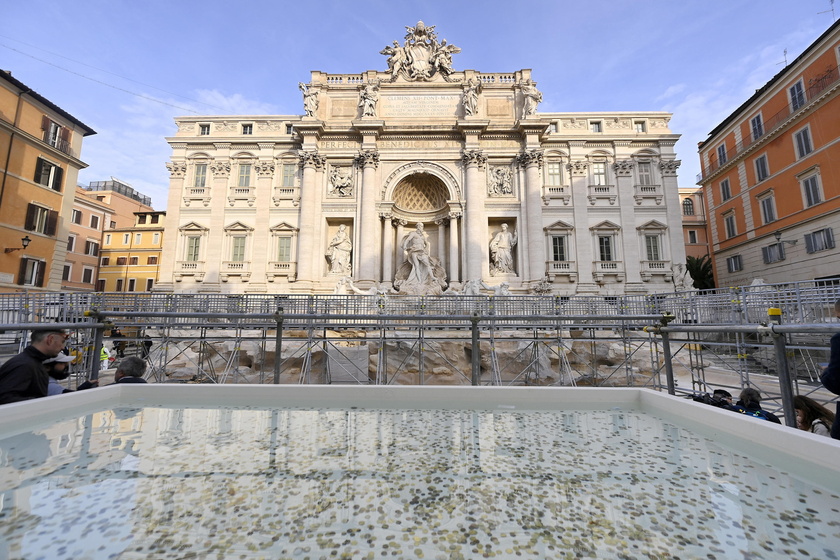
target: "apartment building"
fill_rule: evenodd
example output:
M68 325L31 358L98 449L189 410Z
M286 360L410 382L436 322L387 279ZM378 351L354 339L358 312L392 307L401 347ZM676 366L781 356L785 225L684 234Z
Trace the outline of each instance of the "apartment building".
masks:
M87 165L79 158L84 138L96 133L91 128L5 71L0 71L0 204L0 244L4 248L0 255L0 292L27 290L61 290L69 231L69 218L72 213L78 172Z
M698 258L708 255L710 251L707 234L707 220L702 189L694 187L686 188L682 186L679 190L680 201L682 212L683 236L686 256Z
M129 227L110 229L104 233L97 290L109 292L151 292L159 277L159 265L164 236L164 218L166 213L162 211L140 211L134 213L134 223Z
M710 241L714 259L716 282L719 287L749 284L758 277L769 283L811 280L840 282L840 249L837 245L835 229L840 225L840 76L840 22L837 22L715 128L699 146L702 172L698 177L708 210Z
M77 185L75 194L75 198L68 225L69 231L67 242L67 249L62 278L62 289L70 291L91 291L95 289L99 265L99 256L103 232L112 220L113 211L109 206L89 196L87 191Z

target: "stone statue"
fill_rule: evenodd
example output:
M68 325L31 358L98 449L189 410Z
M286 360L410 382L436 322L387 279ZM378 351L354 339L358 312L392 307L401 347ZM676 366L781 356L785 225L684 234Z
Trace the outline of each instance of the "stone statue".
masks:
M396 79L405 68L408 62L408 58L405 48L400 46L398 42L394 39L393 46L386 46L379 54L389 55L387 62L391 76L391 82L395 81Z
M544 276L540 282L536 285L531 288L532 292L538 295L547 295L552 293L552 282L548 276Z
M347 197L352 196L353 192L352 185L352 179L350 175L344 175L340 167L332 167L330 174L328 194L340 197Z
M406 259L411 265L412 269L408 279L409 282L420 284L425 284L432 275L432 268L430 258L430 245L422 223L417 223L415 231L411 232L405 236L401 246L405 253Z
M464 112L465 116L473 116L477 115L477 109L478 97L481 90L481 82L471 78L464 87L464 91L462 97L462 101L464 108Z
M430 245L422 223L417 223L416 229L405 236L400 245L405 255L405 260L400 267L395 277L394 286L400 293L410 295L440 295L446 285L445 272L437 259L430 256Z
M356 287L352 280L348 279L347 283L349 287L355 294L362 295L381 295L379 296L387 295L388 291L384 286L382 287L376 282L367 290L363 290Z
M360 98L358 106L362 108L362 117L376 117L376 105L379 98L378 89L379 91L378 85L373 82L370 82L362 88L360 94Z
M337 232L330 242L326 254L326 256L330 264L330 274L345 274L350 272L350 260L352 244L347 233L345 224L341 224Z
M501 231L496 234L490 244L491 264L491 275L514 273L514 269L512 251L517 242L517 232L511 234L508 230L507 224L501 224Z
M452 63L452 54L461 52L461 48L447 44L447 40L444 38L440 45L435 45L431 60L432 67L440 73L445 79L453 72Z
M475 279L465 282L461 291L461 295L470 296L476 296L481 295L481 289L483 282L479 279Z
M509 289L509 285L507 282L503 282L496 286L489 286L482 281L481 285L483 288L492 292L494 296L509 296L513 295Z
M350 281L350 277L342 276L338 281L334 289L333 294L336 295L347 295L350 293L348 289L348 284Z
M319 92L313 89L300 81L299 88L303 94L304 110L306 116L313 117L319 106Z
M536 114L537 105L542 101L542 94L536 87L533 81L527 80L522 84L521 88L524 98L524 103L522 117L523 118Z

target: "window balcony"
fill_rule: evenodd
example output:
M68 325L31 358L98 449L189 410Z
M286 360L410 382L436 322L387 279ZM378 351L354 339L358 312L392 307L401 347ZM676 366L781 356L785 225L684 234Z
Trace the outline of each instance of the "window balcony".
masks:
M184 206L189 207L194 202L199 202L205 206L205 207L209 205L211 192L209 187L190 187L186 189L186 193L183 199Z
M43 141L58 150L72 157L78 157L72 148L70 141L62 138L50 138L50 130L45 130L43 137Z
M652 199L656 205L661 205L663 198L663 188L659 185L636 185L634 191L634 199L637 205L640 205L646 199Z
M284 202L290 202L297 207L300 201L300 196L298 187L291 187L287 186L285 187L275 187L272 197L272 200L275 206L279 206Z
M576 282L577 278L577 274L575 262L571 261L548 261L546 264L546 274L552 283L557 276L567 278L569 282Z
M253 187L231 187L228 197L229 206L234 206L237 201L245 201L248 205L252 207L255 201L255 195L256 189Z
M649 282L654 275L665 276L669 279L672 277L672 273L669 261L651 260L641 261L640 273L642 281Z
M593 279L598 283L603 283L607 277L613 278L618 282L624 281L625 277L625 273L623 267L623 262L619 261L593 261Z
M205 274L205 265L204 261L177 261L174 273L175 281L180 282L185 277L192 277L199 282L203 281Z
M243 261L223 261L221 267L220 274L220 278L223 282L227 282L230 277L239 277L242 281L246 282L250 280L251 273L250 268L250 263Z
M569 205L571 198L570 188L565 186L547 186L545 188L544 204L548 205L551 200L562 200L564 205Z
M604 199L608 200L610 205L614 205L617 197L617 191L615 185L589 185L588 192L588 197L590 205L594 205L598 199Z
M277 277L287 277L291 283L296 280L296 262L286 262L272 261L268 263L266 275L269 282L274 282Z

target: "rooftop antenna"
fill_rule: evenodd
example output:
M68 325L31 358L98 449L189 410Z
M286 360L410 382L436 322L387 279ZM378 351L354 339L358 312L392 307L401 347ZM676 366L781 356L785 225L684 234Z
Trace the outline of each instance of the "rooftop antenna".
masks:
M783 65L787 66L787 49L784 49L783 54L784 52L784 61L782 62L777 63L777 65L780 64L785 64Z
M819 12L817 13L820 14L827 13L831 12L833 21L836 21L836 17L834 9L834 0L829 0L830 5L830 9L825 11Z

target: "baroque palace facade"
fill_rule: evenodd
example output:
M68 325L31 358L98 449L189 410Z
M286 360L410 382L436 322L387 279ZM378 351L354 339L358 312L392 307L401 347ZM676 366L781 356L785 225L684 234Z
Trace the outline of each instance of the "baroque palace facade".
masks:
M304 104L303 116L222 116L177 118L178 133L167 139L173 149L164 246L158 290L236 293L339 293L386 290L407 294L467 293L481 287L499 292L610 295L671 291L684 284L684 249L674 145L679 137L668 129L669 112L549 113L537 112L542 97L528 70L493 74L452 69L452 56L461 49L438 39L433 29L420 22L400 42L384 48L389 70L337 75L313 71L309 84L299 84Z

